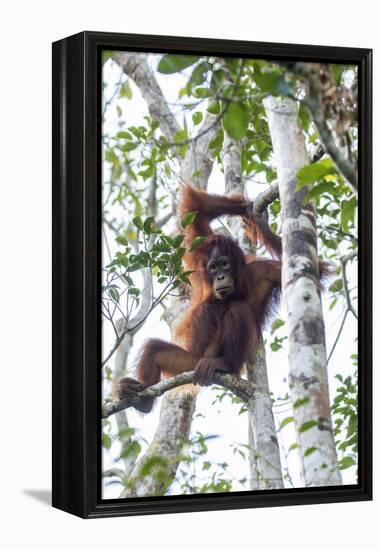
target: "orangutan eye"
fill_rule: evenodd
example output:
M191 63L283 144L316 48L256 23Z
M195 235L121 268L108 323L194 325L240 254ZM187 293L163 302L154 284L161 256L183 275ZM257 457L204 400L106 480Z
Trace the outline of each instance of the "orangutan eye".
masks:
M209 265L209 271L214 272L216 269L216 265L217 264L213 263Z
M222 262L222 266L224 269L228 269L230 266L229 262L227 260L223 260Z

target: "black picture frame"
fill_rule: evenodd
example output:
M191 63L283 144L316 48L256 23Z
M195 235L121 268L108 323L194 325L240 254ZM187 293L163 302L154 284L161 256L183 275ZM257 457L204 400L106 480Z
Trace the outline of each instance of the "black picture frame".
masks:
M53 506L81 517L88 518L158 513L166 513L367 500L372 498L372 207L372 50L368 49L252 42L182 37L90 32L83 32L53 43L53 456ZM100 268L101 110L101 49L167 53L171 52L293 60L357 64L359 72L359 99L358 112L360 139L359 156L359 313L359 485L212 494L101 500L100 432L101 402L100 357L101 348L100 307Z

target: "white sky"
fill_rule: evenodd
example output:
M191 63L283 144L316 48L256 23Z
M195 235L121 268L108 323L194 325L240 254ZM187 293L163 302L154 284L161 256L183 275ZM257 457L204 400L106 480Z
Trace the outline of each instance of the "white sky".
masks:
M219 406L210 406L216 392L209 388L203 388L200 392L197 402L197 408L192 427L192 433L201 432L204 436L214 434L220 437L208 441L209 452L205 459L211 462L225 462L229 464L228 473L238 480L249 475L248 465L239 454L233 454L233 448L236 444L247 443L248 423L246 414L238 415L239 407L228 403L227 399ZM337 385L335 374L339 373L345 376L354 373L350 355L356 352L357 327L352 316L348 315L345 327L329 364L328 370L331 398ZM282 396L288 391L287 339L283 350L273 353L268 345L266 349L270 388L275 397ZM160 306L150 314L142 329L135 336L129 359L129 368L133 366L134 360L145 339L154 336L170 341L169 326L160 319L162 311ZM147 111L146 105L135 85L130 81L133 94L132 100L124 99L117 102L122 107L125 126L139 125ZM150 443L156 429L160 407L159 402L152 414L142 417L132 409L128 409L128 418L130 425L138 429L138 434ZM330 312L327 295L323 295L323 306L326 330L327 351L331 349L341 321L344 304L339 304ZM156 73L155 75L169 103L178 103L177 95L184 82L184 76L179 74L167 76ZM109 60L104 67L105 81L108 85L105 92L107 99L111 96L120 76L120 70ZM119 129L115 105L111 104L107 111L103 132L111 134ZM208 191L224 193L224 180L223 175L215 165L209 181ZM294 426L292 422L280 431L279 442L286 450L295 440ZM297 451L292 451L288 461L288 468L295 486L301 485L299 474L299 462L296 455ZM114 341L114 334L109 322L103 321L103 355L107 353ZM284 405L273 408L277 425L287 416L292 416L291 405ZM104 451L104 468L115 466L114 460L117 455L118 445L114 444L110 452ZM105 485L104 498L117 498L120 493L120 484ZM342 471L343 483L355 483L355 467ZM247 192L252 196L263 190L263 186L248 181ZM356 286L356 274L353 268L349 272L350 286ZM111 232L107 232L112 255L116 249ZM125 214L116 205L113 210L116 216L126 219ZM158 56L151 56L151 66L156 66ZM183 115L177 108L179 124L183 124ZM242 490L240 483L234 483L233 489ZM105 245L104 247L105 263L109 261ZM285 333L277 330L276 335L280 336ZM188 117L189 129L193 125ZM279 316L285 318L281 308ZM201 412L204 416L197 416Z

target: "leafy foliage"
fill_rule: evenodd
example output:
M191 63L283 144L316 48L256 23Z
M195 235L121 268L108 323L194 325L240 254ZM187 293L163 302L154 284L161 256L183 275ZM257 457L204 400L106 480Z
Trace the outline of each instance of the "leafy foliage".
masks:
M352 466L357 466L358 442L358 381L357 370L353 376L348 376L344 379L342 375L337 374L336 379L341 383L337 388L332 407L332 411L334 422L334 432L337 448L340 454L340 469L346 469ZM351 355L355 369L357 366L357 355Z

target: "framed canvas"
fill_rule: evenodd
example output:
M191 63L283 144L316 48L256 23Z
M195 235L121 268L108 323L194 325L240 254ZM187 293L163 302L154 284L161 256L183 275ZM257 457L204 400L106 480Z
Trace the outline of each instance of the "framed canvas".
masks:
M53 506L82 517L97 517L368 500L372 498L371 211L372 146L371 49L263 43L194 38L84 32L53 43Z

